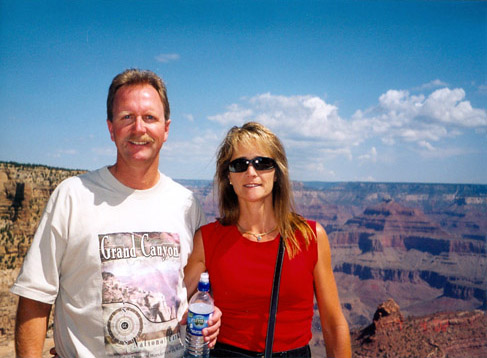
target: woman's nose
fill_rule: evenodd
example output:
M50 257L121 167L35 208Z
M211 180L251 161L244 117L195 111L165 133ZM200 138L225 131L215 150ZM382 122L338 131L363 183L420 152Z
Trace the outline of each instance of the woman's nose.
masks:
M248 168L247 166L246 174L252 176L256 176L257 174L257 172L254 167L252 163L249 163Z

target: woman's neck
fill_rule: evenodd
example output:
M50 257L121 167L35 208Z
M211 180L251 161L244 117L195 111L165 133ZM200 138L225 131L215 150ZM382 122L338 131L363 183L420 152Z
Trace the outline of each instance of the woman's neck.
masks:
M244 203L240 203L240 213L238 223L240 230L256 233L265 233L277 227L277 223L272 205L272 203L260 202L253 202L251 203L248 202Z

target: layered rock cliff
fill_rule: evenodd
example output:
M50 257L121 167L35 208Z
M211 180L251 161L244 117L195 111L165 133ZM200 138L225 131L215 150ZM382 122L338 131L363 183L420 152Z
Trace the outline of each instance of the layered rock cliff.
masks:
M0 162L0 270L1 274L0 281L0 344L13 337L17 297L9 293L8 289L13 283L23 259L31 242L43 210L49 196L59 182L68 177L83 172L76 170L69 170L42 166Z
M356 292L344 293L344 300L356 314L360 305L369 307L362 315L370 314L370 306L366 285L374 286L379 282L389 283L388 289L381 293L375 292L376 298L390 295L399 301L409 315L425 313L424 308L433 309L436 301L437 311L453 305L454 299L469 303L470 309L486 307L487 263L485 233L479 240L480 234L461 235L458 231L448 230L448 226L434 221L420 209L407 207L392 200L388 199L376 205L366 208L363 213L350 219L341 227L329 233L330 240L334 256L334 271L345 275L357 277L362 287L358 303ZM410 288L418 292L418 298L411 294L406 298L402 294L401 286ZM481 216L476 219L477 227L481 227L485 219ZM351 320L363 323L365 316ZM423 306L418 303L422 301L419 296L423 296ZM425 290L429 292L425 297Z
M472 311L487 308L485 297L487 286L487 185L364 183L293 183L297 211L306 217L320 222L328 232L331 246L336 279L344 311L351 327L361 327L367 325L379 304L391 297L400 305L405 322L408 316L418 316L440 311ZM42 166L0 162L0 269L3 273L0 290L0 341L12 335L16 298L8 293L7 289L11 285L33 236L47 199L58 183L65 178L83 172ZM217 199L210 182L183 180L182 184L194 191L201 202L209 220L218 216ZM320 331L319 318L315 317L313 326L319 342Z
M353 356L358 358L403 357L462 357L478 358L487 356L487 313L479 310L474 311L444 312L426 316L405 318L394 300L390 299L379 305L374 315L372 323L364 329L353 331L352 336Z
M0 270L7 268L12 269L19 267L30 243L48 198L58 183L67 177L80 174L81 170L69 170L58 168L52 168L44 166L0 162Z

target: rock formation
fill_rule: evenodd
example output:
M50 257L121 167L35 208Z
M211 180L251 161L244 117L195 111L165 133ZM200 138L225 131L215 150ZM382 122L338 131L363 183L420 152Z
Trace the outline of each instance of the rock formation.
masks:
M408 314L421 314L434 311L434 305L438 310L451 308L456 300L470 303L470 309L485 307L486 300L487 266L486 242L473 235L461 235L457 232L453 232L427 216L421 209L408 207L389 199L373 206L367 207L362 214L349 219L341 228L329 233L333 253L335 272L357 277L362 288L358 303L356 292L344 293L345 303L350 299L354 301L348 303L356 315L360 304L369 307L359 319L350 319L363 324L365 315L370 314L371 303L365 296L372 293L376 299L391 296L400 302ZM364 285L377 285L380 281L388 284L382 286L383 292L364 289ZM419 295L410 294L404 295L402 288L408 287ZM477 220L479 228L486 219L481 216ZM423 304L418 304L423 296ZM350 284L341 286L351 288Z
M8 288L12 285L24 257L31 242L43 210L49 196L59 182L70 176L76 175L82 172L78 170L69 170L42 166L0 162L0 269L2 273L0 281L0 343L8 340L13 337L17 297L8 293Z
M485 322L485 315L475 309L486 309L487 267L487 185L394 183L294 183L296 210L306 217L320 222L327 230L331 245L336 279L345 314L352 329L368 325L376 307L391 297L401 306L401 312L390 302L384 304L374 320L373 327L361 332L362 337L355 342L369 348L365 351L355 350L363 356L388 356L402 356L393 352L400 346L372 346L386 332L405 332L405 328L415 324L426 332L441 328L438 324L431 326L426 319L417 322L409 318L441 311L462 311L455 313L439 313L429 321L440 322L448 321L448 339L456 347L470 346L476 343L452 328L458 322L471 321L474 328L477 322ZM2 273L0 281L0 344L12 339L16 301L16 297L8 293L8 287L12 284L31 241L48 198L58 183L69 176L80 174L81 170L68 170L43 166L0 162L0 269ZM195 192L210 220L218 216L217 198L210 181L180 180L182 184ZM318 357L323 350L320 322L315 309L312 349ZM454 355L456 351L441 346L440 354ZM440 341L430 340L432 347Z
M487 313L482 311L438 313L426 316L404 318L397 303L390 299L379 305L374 315L372 324L363 329L352 332L353 356L358 358L403 357L487 357Z
M42 166L0 162L0 269L19 267L33 236L39 220L48 198L58 183L67 177L80 174L81 170L69 170Z

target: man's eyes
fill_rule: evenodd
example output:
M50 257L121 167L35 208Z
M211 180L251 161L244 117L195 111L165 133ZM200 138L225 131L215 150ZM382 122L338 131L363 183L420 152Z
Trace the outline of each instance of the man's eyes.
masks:
M157 121L157 117L156 117L152 115L143 115L142 118L145 122L152 122ZM128 114L123 116L122 115L122 119L131 121L135 121L136 117L135 115Z

